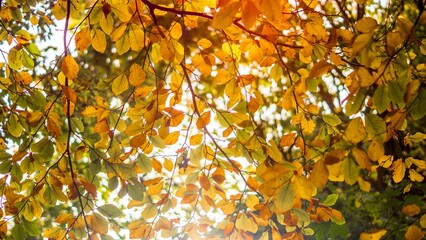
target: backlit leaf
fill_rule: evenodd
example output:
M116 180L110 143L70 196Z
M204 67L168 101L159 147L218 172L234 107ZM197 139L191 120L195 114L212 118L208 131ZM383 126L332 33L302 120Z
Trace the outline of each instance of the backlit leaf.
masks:
M278 189L276 194L275 197L275 204L279 210L280 209L283 212L290 210L293 206L294 198L295 198L295 194L292 188L290 183L285 183Z
M111 88L113 92L115 95L119 95L124 92L128 89L128 80L126 75L125 74L121 74L115 78L112 82Z
M64 75L69 79L74 79L76 78L79 71L79 67L77 63L71 55L67 55L63 60L62 62L61 69Z
M213 17L211 24L212 27L218 29L222 29L227 28L231 26L234 19L235 15L240 7L240 3L238 2L233 2L229 3L225 6L220 8L219 12L216 13Z

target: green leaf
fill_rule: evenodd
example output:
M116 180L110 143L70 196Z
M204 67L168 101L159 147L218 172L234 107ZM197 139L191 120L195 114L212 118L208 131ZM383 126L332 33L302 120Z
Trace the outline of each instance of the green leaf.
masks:
M29 50L27 51L36 57L42 56L41 55L41 53L39 49L36 44L32 43L29 43L29 44L25 46L26 50Z
M275 204L280 210L284 212L289 210L293 207L294 197L295 199L295 194L289 182L287 182L281 187L277 190L277 194L275 198Z
M98 207L98 211L103 215L106 217L111 218L116 218L122 215L123 213L119 208L112 204L105 204L105 205Z
M360 89L356 94L345 106L346 114L347 115L349 116L359 112L363 104L366 97L366 93L364 89Z
M409 109L409 111L413 119L414 120L418 120L422 118L426 115L426 88L422 87L424 88L421 88L418 95L414 101L412 103Z
M136 165L142 170L146 173L150 173L152 170L152 160L147 156L145 154L141 154L137 159L136 161Z
M366 130L368 134L371 138L376 140L381 143L383 143L385 139L386 135L386 124L384 120L378 116L374 114L367 114L365 118L365 124Z
M22 52L22 58L21 56L23 66L29 69L33 69L35 64L33 58L25 51Z
M37 220L33 222L28 221L24 218L21 218L22 222L22 224L27 233L31 236L36 236L40 234L40 225L39 225Z
M26 230L22 224L16 223L12 230L12 238L15 240L24 240L26 239L28 235Z
M128 184L127 187L127 192L130 197L135 200L139 201L143 201L144 197L144 194L145 190L140 188L140 187L133 184Z
M108 187L110 191L111 189L111 191L116 189L118 186L118 180L117 176L115 176L111 178L108 181Z
M323 121L329 125L332 126L336 126L342 123L342 122L339 117L333 114L326 114L322 116Z
M12 162L10 160L8 161L3 161L0 165L0 174L5 174L9 172L12 166Z
M305 222L309 223L310 222L310 218L309 214L305 211L301 209L297 208L293 208L292 210L291 208L291 212L297 217L298 221ZM307 225L306 223L305 225Z
M403 97L404 97L404 92L396 81L389 81L387 84L387 88L389 93L389 97L392 102L397 105L401 107L403 107L405 104Z
M150 140L154 147L161 148L165 148L166 146L166 144L165 144L163 139L160 136L156 135L155 136L151 136Z
M19 137L22 133L23 132L23 128L19 122L18 121L18 117L15 115L13 114L9 116L9 120L7 123L7 128L10 134L15 137Z
M383 112L386 110L390 103L390 99L388 93L388 88L383 85L380 85L376 90L373 97L373 103L378 113L382 113Z
M359 168L353 160L352 158L347 157L343 160L342 165L342 172L344 176L344 179L347 184L352 185L356 183L358 179L359 173Z
M323 202L324 205L329 206L333 206L336 202L338 198L339 195L337 194L331 194L329 195L328 195L326 199Z
M19 50L15 50L17 49L13 48L9 51L8 58L8 63L9 67L15 70L19 70L22 66L22 52Z
M22 180L23 176L23 174L22 169L21 169L19 164L13 164L10 170L10 173L14 179L20 182Z

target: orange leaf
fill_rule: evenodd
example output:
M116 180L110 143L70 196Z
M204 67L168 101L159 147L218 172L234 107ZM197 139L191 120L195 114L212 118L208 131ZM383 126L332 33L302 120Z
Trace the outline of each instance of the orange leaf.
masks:
M222 167L218 166L215 171L212 175L213 180L217 183L220 184L222 184L224 182L225 178L225 173Z
M210 189L210 181L207 176L206 176L204 172L201 172L199 178L199 182L201 187L206 190L206 191Z
M180 135L180 131L177 131L173 132L166 136L165 140L164 138L164 143L167 145L172 145L176 143L177 142Z
M418 240L423 239L423 238L425 234L419 227L415 225L411 225L408 229L405 235L406 240Z
M69 79L75 79L79 71L79 67L77 63L71 55L67 55L62 62L61 67L61 69L65 76Z
M205 112L201 115L197 121L196 126L200 129L202 129L207 126L210 122L211 113L212 112L208 111L206 112Z
M90 228L94 231L100 234L106 234L108 231L108 227L109 223L108 222L103 216L98 213L93 213L93 214L89 216L89 220Z
M410 217L412 217L420 213L421 211L421 209L415 204L411 204L403 206L402 211L404 214Z

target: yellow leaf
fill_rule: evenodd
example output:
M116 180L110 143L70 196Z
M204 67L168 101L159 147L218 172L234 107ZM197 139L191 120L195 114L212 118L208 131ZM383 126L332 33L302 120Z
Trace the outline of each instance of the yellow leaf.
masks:
M77 63L71 55L67 55L62 62L61 67L61 69L65 76L69 79L75 79L79 71L79 67Z
M121 55L122 55L130 50L130 41L129 34L124 34L116 43L116 49L118 54Z
M391 155L385 155L378 159L378 161L379 165L385 168L389 168L393 162L393 156Z
M211 45L212 47L212 45L211 41L205 38L203 38L197 42L199 46L203 48L204 49L206 49L210 47Z
M163 163L165 169L169 171L169 172L172 171L172 170L174 166L174 164L170 159L166 158L164 161L164 165Z
M274 161L279 163L284 161L283 158L281 151L278 148L273 140L269 140L268 143L270 144L266 146L266 151L267 153Z
M94 30L92 42L92 47L98 52L102 53L105 51L106 47L106 38L104 32L98 29L97 29L95 30Z
M76 34L75 39L75 43L77 50L81 51L86 50L89 46L92 40L91 35L89 28L90 27L84 27Z
M105 33L109 35L112 31L114 27L114 20L111 14L110 14L106 16L104 15L102 15L101 20L100 18L99 24L101 28Z
M355 24L355 28L360 32L362 33L366 33L370 32L375 29L378 25L376 20L370 17L364 17L364 18L360 20Z
M98 213L93 213L92 215L88 216L90 228L95 232L101 234L107 234L109 226L109 224L107 220L101 215Z
M121 74L113 80L111 87L114 94L117 96L119 95L128 89L128 81L127 77L124 73L122 74Z
M162 189L163 189L164 183L164 181L161 181L158 183L150 186L147 191L147 195L156 195L160 194Z
M312 196L316 191L315 187L314 186L311 181L306 178L305 176L299 175L295 175L292 179L292 183L293 191L302 198L308 200L310 200Z
M119 3L111 5L112 8L111 9L114 14L118 17L120 21L124 22L128 22L131 18L131 16L128 10L127 4L122 3Z
M30 19L31 24L35 26L36 25L38 24L39 20L37 16L36 15L32 15Z
M203 134L195 134L197 135L192 135L190 138L190 145L192 146L201 144L201 143L203 139Z
M367 49L368 44L369 45L371 38L372 40L373 34L371 33L364 33L359 35L358 35L354 41L352 47L352 57L354 57L358 55L362 50Z
M381 230L378 230L370 232L365 232L361 233L359 240L378 240L382 238L387 232L387 230L383 229L379 229Z
M220 8L219 12L216 13L213 17L211 24L212 27L218 29L222 29L230 27L232 24L235 16L237 12L240 7L240 3L238 2L233 2L229 3L225 6Z
M406 171L405 165L402 161L402 159L397 159L399 160L394 161L392 165L393 172L392 176L395 183L398 183L402 181L405 175L405 171Z
M355 160L360 167L364 169L370 170L371 168L371 163L369 159L367 154L363 150L356 147L352 149L352 153L354 157Z
M422 228L426 228L426 214L423 214L421 218L420 217L420 221L419 221Z
M376 80L372 75L367 68L362 67L358 69L357 73L360 80L360 83L361 87L368 87L372 85L376 82Z
M171 62L174 60L175 54L173 50L172 46L168 40L166 39L162 39L160 45L160 51L161 57L167 61Z
M19 80L22 84L27 85L29 85L32 81L32 76L27 72L20 72L19 75Z
M407 232L405 234L405 239L408 240L418 240L423 239L424 235L425 235L423 231L417 226L415 225L411 225L407 230Z
M424 178L422 175L415 170L414 169L410 169L409 172L409 177L412 181L423 182Z
M304 115L301 120L301 124L302 130L306 133L312 133L315 129L316 124L315 123L311 118L308 118Z
M365 180L360 176L358 179L358 183L359 187L361 190L366 192L370 192L371 188L371 183Z
M373 140L370 144L368 148L368 156L371 160L376 161L381 158L384 154L385 152L383 144L382 144L375 140Z
M158 211L157 207L154 204L148 203L143 211L142 210L141 217L146 220L153 218L157 215Z
M173 22L171 25L169 32L170 32L170 35L173 39L178 40L182 35L182 28L180 24L180 23L177 22Z
M362 119L359 117L356 118L351 120L348 125L345 131L344 135L348 141L349 141L355 144L361 141L365 138L366 134L364 125Z
M214 82L219 85L220 85L224 84L228 82L234 78L234 75L229 72L228 70L222 69L218 71L218 73L214 79Z
M253 218L249 216L245 213L241 213L238 219L237 220L235 225L237 229L250 232L255 233L258 231L258 225L254 220Z
M67 233L64 228L63 230L61 227L51 227L53 228L48 228L43 232L43 236L44 238L55 239L65 239Z
M246 204L247 207L253 210L257 210L255 206L259 204L259 198L257 196L253 195L247 195L245 204Z
M145 37L144 32L141 27L133 23L129 29L129 36L130 46L131 50L135 51L139 51L143 49L145 45Z
M142 84L145 80L146 79L146 75L144 71L141 66L135 63L131 66L129 76L129 80L130 84L134 86L138 86Z
M402 211L404 214L410 217L412 217L418 214L420 214L421 210L420 207L415 204L411 204L403 206Z
M172 145L176 143L177 142L180 135L180 131L177 131L173 132L166 136L165 140L164 138L164 143L167 145Z

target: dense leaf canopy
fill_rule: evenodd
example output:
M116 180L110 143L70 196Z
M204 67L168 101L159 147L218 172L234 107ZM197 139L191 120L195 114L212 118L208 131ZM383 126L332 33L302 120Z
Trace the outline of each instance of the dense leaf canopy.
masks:
M222 238L231 239L358 239L423 239L426 229L426 161L426 16L424 0L334 0L101 0L3 0L0 6L0 239L25 239L29 237L59 239L173 238L178 239Z

